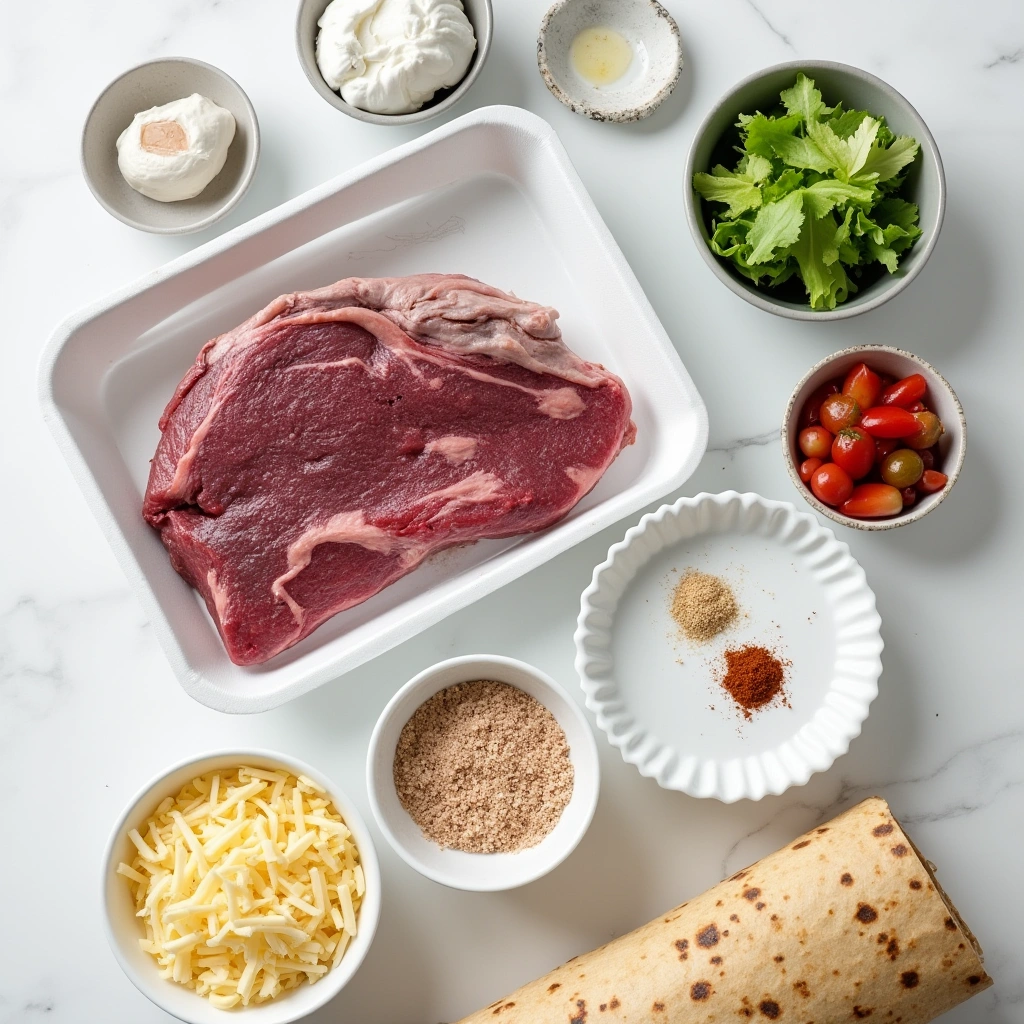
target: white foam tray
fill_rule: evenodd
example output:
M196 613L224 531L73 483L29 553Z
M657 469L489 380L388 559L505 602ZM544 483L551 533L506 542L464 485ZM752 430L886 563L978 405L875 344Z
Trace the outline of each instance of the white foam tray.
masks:
M524 110L500 106L480 109L378 157L213 240L69 318L56 329L43 354L39 381L44 415L147 614L174 671L189 695L214 709L232 713L263 712L343 674L679 486L693 471L707 446L707 411L674 348L548 123ZM199 596L174 572L159 538L140 516L142 498L164 404L206 340L236 325L280 293L315 288L348 276L390 276L432 271L464 273L560 310L563 333L571 348L621 375L631 392L639 437L564 521L541 533L445 551L370 600L331 619L298 645L262 666L243 668L231 664Z

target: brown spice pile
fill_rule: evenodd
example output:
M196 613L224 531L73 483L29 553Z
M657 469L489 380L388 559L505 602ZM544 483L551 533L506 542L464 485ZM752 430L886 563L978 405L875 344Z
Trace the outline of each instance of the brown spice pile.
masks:
M574 775L565 734L549 710L520 689L501 682L473 681L454 685L435 694L416 710L399 735L393 768L394 783L401 803L429 839L444 847L475 853L513 852L536 845L554 828L572 794Z
M725 651L726 671L721 683L739 706L745 718L750 721L753 711L759 710L781 696L785 703L784 688L785 673L783 663L768 650L757 645L747 645L741 648Z
M687 638L697 642L706 642L724 630L738 615L738 607L734 596L728 585L716 576L690 569L680 580L674 591L671 614Z

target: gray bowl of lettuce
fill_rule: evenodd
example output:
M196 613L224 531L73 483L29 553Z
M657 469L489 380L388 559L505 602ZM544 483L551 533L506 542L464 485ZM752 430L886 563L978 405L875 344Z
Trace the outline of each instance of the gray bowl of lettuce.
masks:
M739 82L709 112L696 134L688 156L684 181L688 224L702 256L718 278L740 297L773 314L799 320L840 320L874 309L898 294L918 275L932 252L943 221L946 188L941 159L935 141L916 109L890 85L863 70L830 61L794 61L772 66Z

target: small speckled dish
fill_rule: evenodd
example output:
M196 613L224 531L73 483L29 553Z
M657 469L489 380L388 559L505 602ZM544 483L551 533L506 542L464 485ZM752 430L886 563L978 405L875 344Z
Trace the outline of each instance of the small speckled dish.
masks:
M966 450L966 419L961 405L952 387L933 366L915 354L890 346L872 345L853 347L837 352L814 365L796 386L788 403L782 426L783 451L790 477L802 496L815 510L837 523L864 531L880 531L893 529L918 521L940 504L953 488L962 467ZM945 431L938 443L940 462L935 466L948 477L946 486L940 491L923 497L914 505L897 515L877 520L852 518L821 502L800 479L798 469L803 457L799 452L797 444L800 411L813 392L833 380L844 377L852 367L864 361L871 369L901 379L916 373L922 374L928 382L926 404L942 421Z
M84 124L81 149L82 171L91 192L108 212L131 227L157 234L185 234L203 230L224 217L242 199L252 182L259 159L260 133L256 112L244 91L231 77L209 64L186 57L171 57L148 62L129 69L108 85L92 106ZM184 97L197 92L230 111L236 121L236 130L223 169L199 195L191 199L167 203L151 199L130 188L118 169L116 140L137 112Z
M666 9L656 0L558 0L547 12L542 21L538 41L538 67L547 87L557 99L574 112L598 121L630 122L646 118L671 94L681 73L683 56L678 26ZM625 38L632 48L634 56L629 68L622 78L605 86L594 86L581 77L572 67L571 48L577 34L588 27L611 28Z
M296 48L302 70L315 91L330 105L356 119L373 124L396 126L422 123L449 111L466 94L480 74L490 49L493 26L492 0L462 0L465 13L473 27L477 42L477 47L467 72L456 86L438 91L420 110L405 114L378 114L362 110L349 104L327 84L319 70L315 53L319 21L331 0L300 0L297 11L296 26Z

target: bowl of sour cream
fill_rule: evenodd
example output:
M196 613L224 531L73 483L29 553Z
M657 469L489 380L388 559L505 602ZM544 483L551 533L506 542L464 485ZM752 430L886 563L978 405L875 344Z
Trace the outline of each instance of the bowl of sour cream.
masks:
M493 17L489 0L300 0L296 24L296 46L301 67L316 92L331 105L356 119L383 125L416 124L440 115L458 103L479 75L490 49Z
M178 56L151 61L124 72L105 89L92 106L83 129L81 156L84 178L96 198L109 213L136 229L163 234L183 234L203 230L225 216L242 198L252 182L259 159L260 135L256 114L246 94L232 78L207 63Z

